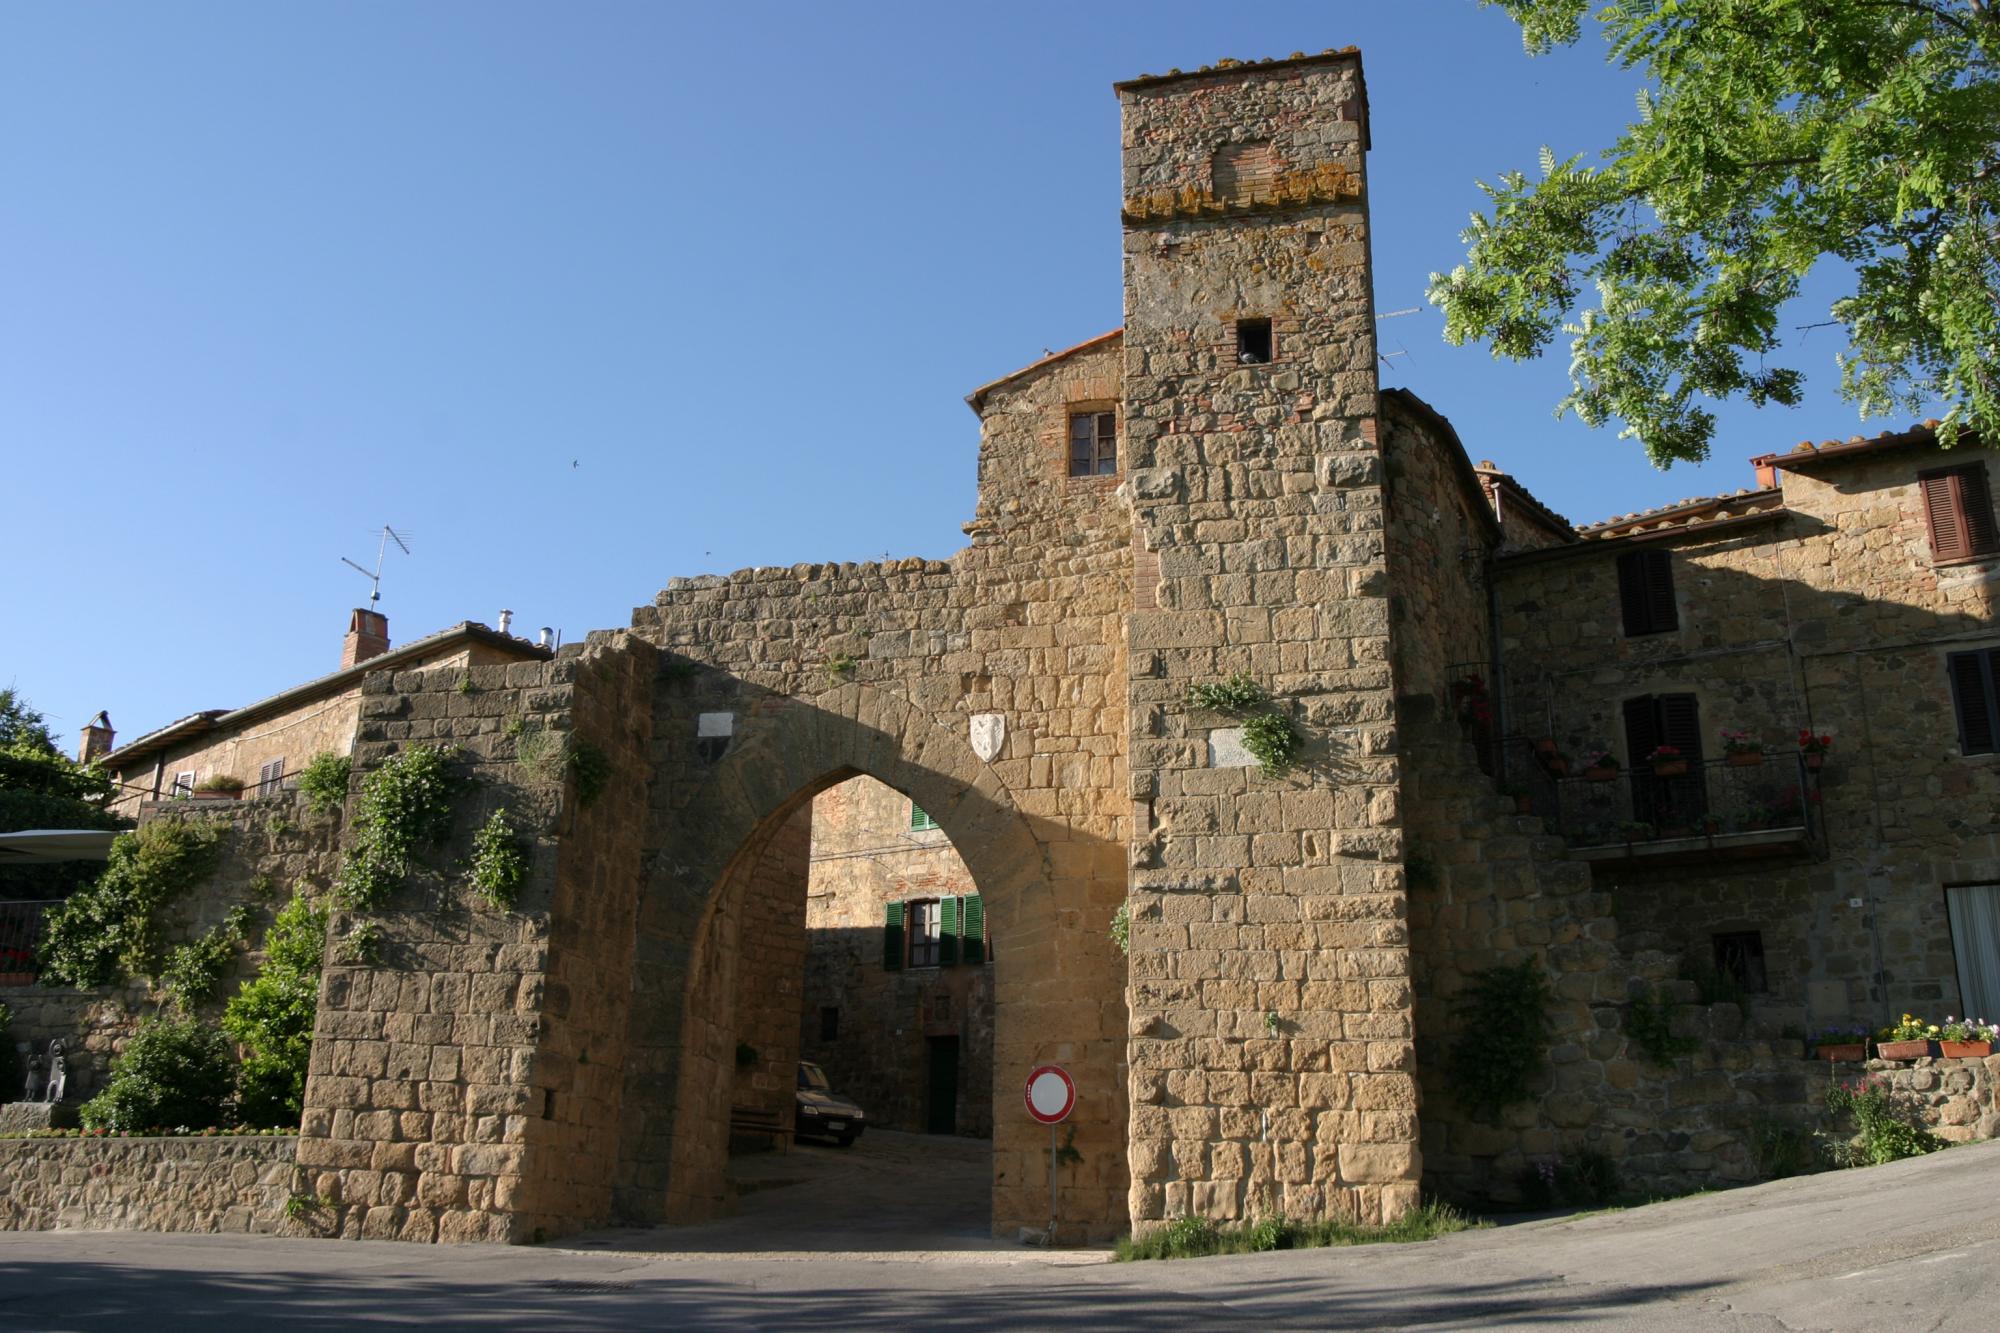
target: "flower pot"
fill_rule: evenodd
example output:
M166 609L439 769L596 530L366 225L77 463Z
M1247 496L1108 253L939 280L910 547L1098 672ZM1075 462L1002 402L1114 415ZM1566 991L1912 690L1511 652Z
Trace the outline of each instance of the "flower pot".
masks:
M1532 797L1526 794L1522 794L1514 796L1516 813L1524 815L1532 814Z
M1568 760L1560 758L1545 758L1543 762L1546 771L1553 776L1559 778L1567 775L1569 767Z
M1885 1040L1876 1042L1877 1057L1890 1061L1911 1061L1928 1056L1930 1049L1930 1042L1924 1038L1913 1040Z
M1823 767L1825 757L1823 753L1807 752L1803 757L1805 767L1809 770L1817 771Z
M1586 779L1595 782L1607 782L1616 778L1618 771L1615 767L1599 766L1586 769L1583 774Z
M1941 1058L1982 1058L1992 1054L1992 1044L1989 1040L1973 1041L1961 1041L1941 1040L1939 1044Z
M1757 751L1739 751L1730 753L1726 756L1729 766L1742 767L1757 766L1762 764L1764 757L1762 753Z
M240 790L197 790L192 793L193 798L197 800L235 800L240 798L241 794Z
M1664 778L1682 776L1688 772L1690 762L1686 760L1666 760L1656 762L1651 766L1654 776Z
M1842 1061L1859 1063L1865 1059L1866 1048L1864 1043L1857 1041L1852 1043L1838 1044L1820 1044L1815 1049L1816 1058L1832 1062Z
M1539 738L1535 743L1534 748L1537 754L1544 755L1554 754L1557 750L1557 745L1555 739L1551 737Z

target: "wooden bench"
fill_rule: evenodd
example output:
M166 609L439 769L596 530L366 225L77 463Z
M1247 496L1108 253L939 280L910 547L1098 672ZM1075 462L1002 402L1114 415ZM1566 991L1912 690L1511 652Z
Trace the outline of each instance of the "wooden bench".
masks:
M740 1135L747 1138L761 1138L767 1140L770 1146L782 1145L787 1136L780 1112L753 1107L731 1106L729 1123L732 1139Z

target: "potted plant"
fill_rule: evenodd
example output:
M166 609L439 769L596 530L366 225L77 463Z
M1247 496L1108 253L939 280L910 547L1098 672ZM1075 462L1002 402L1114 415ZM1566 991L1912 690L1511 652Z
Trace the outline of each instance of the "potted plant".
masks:
M1762 763L1764 755L1762 743L1752 737L1751 733L1746 730L1723 728L1720 733L1727 762L1733 766L1756 766Z
M1583 776L1588 780L1601 782L1613 780L1617 775L1619 768L1618 759L1606 749L1595 748L1585 752L1583 760Z
M1568 756L1552 748L1547 750L1537 752L1537 757L1545 772L1556 778L1562 778L1568 774L1570 763Z
M1516 814L1532 814L1532 798L1527 787L1520 784L1505 784L1501 789L1503 795L1510 797L1515 801Z
M1799 747L1804 759L1805 767L1810 770L1819 770L1823 766L1825 755L1835 741L1829 733L1816 735L1808 728L1802 728L1799 733Z
M1664 744L1655 748L1648 757L1654 775L1658 777L1672 777L1687 774L1689 762L1678 748L1671 745Z
M1876 1050L1879 1058L1891 1061L1913 1061L1929 1054L1931 1042L1939 1033L1939 1029L1906 1012L1897 1024L1880 1030L1877 1035Z
M239 799L246 784L242 779L227 775L220 774L209 777L197 784L193 791L194 799Z
M1656 831L1652 823L1641 821L1623 821L1617 826L1621 837L1628 844L1639 841L1650 841L1655 835Z
M1953 1019L1949 1016L1939 1032L1940 1055L1944 1058L1980 1058L1992 1054L1995 1040L2000 1039L2000 1026L1987 1024L1982 1020Z
M1862 1024L1831 1026L1811 1034L1809 1038L1816 1058L1828 1061L1862 1062L1866 1057L1868 1031Z

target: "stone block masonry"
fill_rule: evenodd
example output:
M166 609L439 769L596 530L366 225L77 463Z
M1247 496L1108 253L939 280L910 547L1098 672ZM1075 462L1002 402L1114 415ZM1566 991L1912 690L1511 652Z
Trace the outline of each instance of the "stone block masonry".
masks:
M1357 56L1338 55L1123 84L1126 220L1123 390L1137 542L1158 559L1158 581L1127 619L1132 866L1130 1218L1140 1231L1182 1215L1394 1218L1417 1202L1419 1176L1406 914L1365 196L1365 107ZM1279 778L1242 766L1219 767L1209 733L1230 721L1190 709L1187 688L1248 673L1290 718L1326 719L1301 765Z
M293 1190L295 1138L246 1136L205 1138L0 1139L0 1230L124 1230L274 1234L286 1228L286 1204Z

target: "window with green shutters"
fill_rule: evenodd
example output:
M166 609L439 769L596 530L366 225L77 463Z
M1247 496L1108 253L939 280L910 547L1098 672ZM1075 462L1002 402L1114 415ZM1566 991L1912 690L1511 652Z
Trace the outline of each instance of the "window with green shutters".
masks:
M912 831L923 831L934 830L939 827L934 819L921 808L912 803L911 810L910 827Z
M984 963L992 957L986 934L982 899L977 894L933 899L916 899L886 904L883 933L883 967L887 971Z

